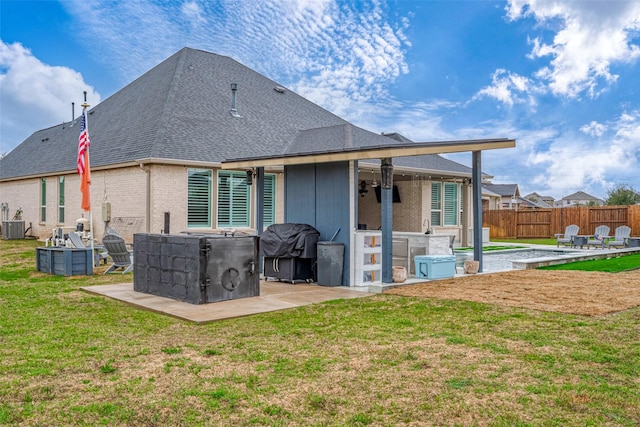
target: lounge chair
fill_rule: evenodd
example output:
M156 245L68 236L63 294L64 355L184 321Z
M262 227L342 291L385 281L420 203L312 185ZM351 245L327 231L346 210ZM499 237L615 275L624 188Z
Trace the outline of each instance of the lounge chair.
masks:
M103 274L114 272L121 267L123 269L122 274L127 273L132 271L134 267L133 260L133 251L128 249L123 238L121 236L114 234L106 234L103 238L103 243L109 255L113 261L113 263Z
M557 239L557 248L560 244L564 244L566 246L571 246L573 243L573 237L577 235L579 230L579 226L574 224L573 224L566 227L564 234L559 233L554 235Z
M608 233L609 235L610 228L605 225L599 225L595 230L594 235L590 236L587 242L587 248L594 245L594 248L603 248L605 247L604 243L607 238L609 238Z
M608 237L605 241L605 245L608 249L612 246L624 248L627 244L627 240L630 236L631 228L623 225L616 228L614 237Z
M101 261L105 259L105 264L108 257L108 254L103 245L94 245L94 266L99 266ZM81 237L78 233L74 232L69 232L69 239L74 247L80 249L89 249L92 247L84 244Z

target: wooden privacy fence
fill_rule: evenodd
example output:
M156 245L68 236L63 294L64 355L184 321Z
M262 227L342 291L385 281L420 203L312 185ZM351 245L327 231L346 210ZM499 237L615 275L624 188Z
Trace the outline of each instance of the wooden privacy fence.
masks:
M490 227L490 238L547 238L552 237L557 233L564 233L566 226L573 224L579 225L579 234L594 234L596 226L603 225L610 226L612 236L617 226L625 225L631 227L631 236L640 236L640 204L630 206L607 206L589 207L585 206L544 209L540 208L517 210L483 210L483 227Z

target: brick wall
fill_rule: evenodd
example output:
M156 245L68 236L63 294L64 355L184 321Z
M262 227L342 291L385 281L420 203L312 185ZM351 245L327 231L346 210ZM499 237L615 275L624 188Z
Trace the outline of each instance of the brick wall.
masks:
M393 203L393 215L394 231L415 232L423 232L427 229L423 219L430 217L430 181L425 181L417 180L415 181L396 181L394 184L398 186L401 203ZM381 224L381 203L378 203L376 197L374 189L370 186L371 182L367 182L367 188L368 192L362 197L358 197L358 223L366 224L368 230L377 230Z

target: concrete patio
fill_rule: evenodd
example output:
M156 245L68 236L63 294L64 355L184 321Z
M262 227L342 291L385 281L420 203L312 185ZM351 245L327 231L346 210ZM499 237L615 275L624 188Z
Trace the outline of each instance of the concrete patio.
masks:
M260 286L260 296L196 305L167 298L139 292L133 291L133 283L127 283L81 287L84 291L118 300L137 307L198 323L204 323L303 306L331 300L358 298L373 295L364 289L360 290L344 287L326 287L313 284L292 284L283 282L261 281Z

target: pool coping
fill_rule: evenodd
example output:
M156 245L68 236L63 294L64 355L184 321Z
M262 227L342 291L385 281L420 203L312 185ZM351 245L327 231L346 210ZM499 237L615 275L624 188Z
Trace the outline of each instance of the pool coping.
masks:
M610 249L583 249L575 248L567 249L567 255L562 255L546 256L542 257L518 260L512 260L512 270L517 270L534 269L540 267L563 264L580 261L584 261L609 258L613 256L618 256L623 254L640 253L640 248L632 248ZM544 245L528 245L532 249L540 249L550 250L554 246Z

